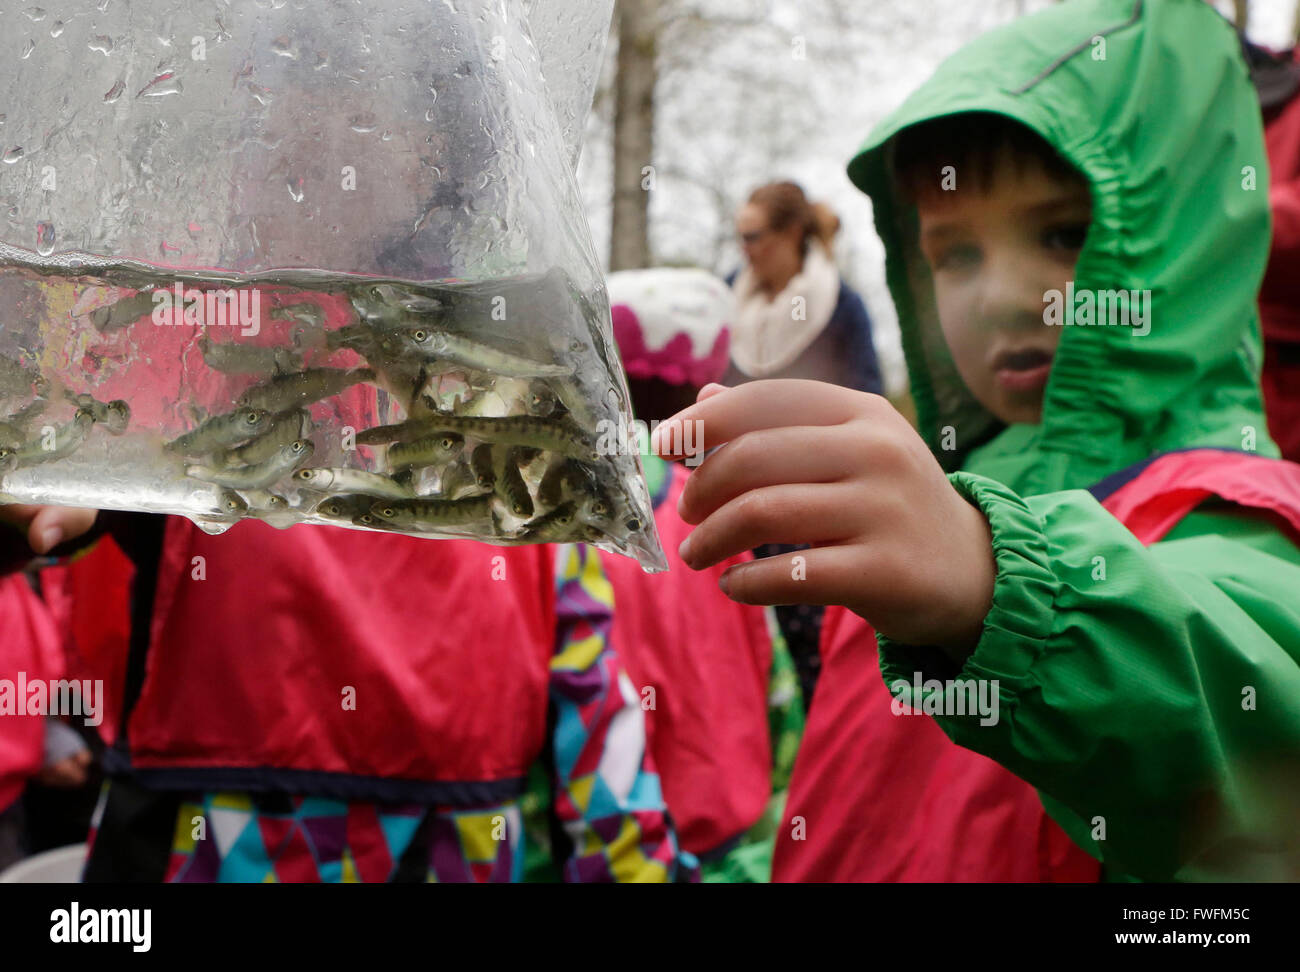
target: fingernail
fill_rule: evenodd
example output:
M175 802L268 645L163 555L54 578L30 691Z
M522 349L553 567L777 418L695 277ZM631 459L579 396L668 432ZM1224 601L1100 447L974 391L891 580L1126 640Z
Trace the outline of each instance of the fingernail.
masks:
M688 536L681 544L678 549L679 557L685 562L689 563L689 555L692 537Z
M728 570L723 572L718 581L718 585L720 589L724 594L729 595L730 591L730 575L733 570L729 568Z
M61 540L63 536L63 529L56 525L48 527L42 531L40 537L42 545L42 549L36 552L43 554L47 553L56 546Z

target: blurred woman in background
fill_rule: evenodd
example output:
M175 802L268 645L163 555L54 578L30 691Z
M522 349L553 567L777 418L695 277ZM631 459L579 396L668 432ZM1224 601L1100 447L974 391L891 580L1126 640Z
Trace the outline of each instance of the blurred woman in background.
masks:
M738 213L736 225L746 265L730 279L736 298L736 317L732 332L731 365L724 384L733 385L757 378L801 378L827 381L879 395L882 390L869 319L861 298L842 280L831 255L831 244L840 220L824 204L811 204L800 187L792 182L775 182L756 189Z

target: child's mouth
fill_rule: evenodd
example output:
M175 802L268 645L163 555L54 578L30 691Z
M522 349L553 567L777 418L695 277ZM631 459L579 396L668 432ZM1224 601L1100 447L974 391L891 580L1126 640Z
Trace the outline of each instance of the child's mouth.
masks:
M1034 391L1042 389L1046 385L1051 368L1052 356L1050 352L1038 349L1026 349L1021 350L1001 352L994 361L995 376L998 383L1004 390L1016 392Z

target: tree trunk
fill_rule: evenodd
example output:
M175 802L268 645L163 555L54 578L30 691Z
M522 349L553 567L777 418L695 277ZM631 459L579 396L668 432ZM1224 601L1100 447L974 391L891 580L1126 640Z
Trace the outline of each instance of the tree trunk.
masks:
M648 205L654 181L653 161L654 100L657 77L657 49L660 0L618 0L618 50L613 133L613 194L610 263L610 271L648 267L652 261L649 240Z

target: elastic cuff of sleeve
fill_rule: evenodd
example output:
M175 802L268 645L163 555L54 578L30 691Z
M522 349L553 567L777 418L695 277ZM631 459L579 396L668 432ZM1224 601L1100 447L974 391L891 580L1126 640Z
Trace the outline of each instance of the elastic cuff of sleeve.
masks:
M1060 586L1051 568L1046 539L1041 522L1018 495L999 482L971 473L957 471L947 477L955 488L982 511L990 525L996 568L994 595L977 646L962 668L959 678L999 680L1002 695L1013 696L1053 630L1054 606ZM933 646L907 645L878 634L881 671L888 685L900 680L911 683L915 673L938 677L932 668L939 654Z

